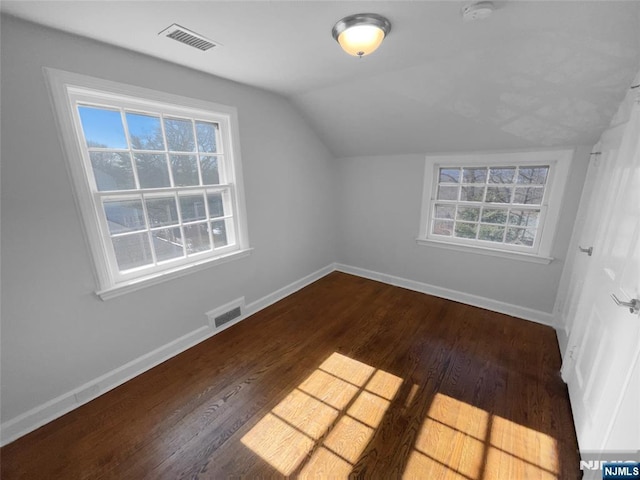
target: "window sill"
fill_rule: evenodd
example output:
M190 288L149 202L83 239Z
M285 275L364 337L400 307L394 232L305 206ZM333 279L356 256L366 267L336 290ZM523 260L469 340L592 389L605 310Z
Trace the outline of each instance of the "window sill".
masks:
M97 296L104 301L135 291L154 285L173 279L185 276L194 272L202 270L209 267L249 256L253 249L250 248L242 250L236 251L219 257L207 259L194 264L184 265L173 269L124 282L95 292Z
M505 258L539 264L549 264L555 259L551 257L512 251L506 251L476 246L459 245L431 239L417 238L416 242L421 245L432 246L445 249L483 255Z

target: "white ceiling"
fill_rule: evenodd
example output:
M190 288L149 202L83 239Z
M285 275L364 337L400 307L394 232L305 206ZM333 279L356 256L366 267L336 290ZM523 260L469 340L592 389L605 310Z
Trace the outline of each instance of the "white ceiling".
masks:
M489 150L594 144L608 123L640 67L640 1L495 1L496 12L487 20L463 23L459 10L470 2L453 1L229 1L74 1L2 1L0 9L8 14L140 52L223 77L278 92L294 102L336 156ZM361 60L344 54L331 36L332 25L345 15L370 11L386 16L392 23L391 33L377 52ZM156 34L175 22L224 45L202 52Z

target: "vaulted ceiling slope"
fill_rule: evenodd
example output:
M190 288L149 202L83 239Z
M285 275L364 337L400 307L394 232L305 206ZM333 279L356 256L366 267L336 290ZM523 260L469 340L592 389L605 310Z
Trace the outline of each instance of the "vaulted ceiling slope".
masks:
M1 11L21 18L164 59L199 70L277 92L292 99L336 157L368 155L539 148L594 143L608 123L640 67L640 3L636 1L496 1L493 16L481 21L463 22L459 11L471 2L447 1L267 1L239 1L2 1ZM370 11L388 17L393 29L379 50L361 59L344 55L329 33L335 22L346 15ZM175 22L222 44L204 53L157 34Z

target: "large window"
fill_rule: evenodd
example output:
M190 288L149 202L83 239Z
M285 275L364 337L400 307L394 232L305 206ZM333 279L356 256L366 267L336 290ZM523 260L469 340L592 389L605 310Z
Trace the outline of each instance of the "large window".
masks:
M547 151L541 152L440 156L427 156L421 228L419 242L448 246L483 253L487 253L548 262L563 189L572 155L571 151Z
M49 77L82 213L100 279L99 293L104 297L117 291L135 288L193 267L222 260L246 251L248 246L243 211L239 156L235 150L235 109L228 107L51 70Z

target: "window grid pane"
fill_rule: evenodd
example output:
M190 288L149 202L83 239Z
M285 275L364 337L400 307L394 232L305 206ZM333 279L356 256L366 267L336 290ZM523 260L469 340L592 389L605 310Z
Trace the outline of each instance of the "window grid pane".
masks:
M184 257L184 243L181 228L177 227L178 228L165 228L155 229L151 231L153 242L153 247L156 253L157 262L160 263L164 261L168 261Z
M164 131L167 142L168 150L175 153L191 153L195 152L195 143L193 126L193 122L189 119L168 117L163 117L164 127Z
M489 166L467 167L439 167L437 178L437 194L432 207L431 234L446 237L452 237L476 242L533 247L536 242L541 211L549 169L549 165L523 166Z
M198 147L198 151L204 153L222 153L218 136L220 128L218 124L214 122L196 121L195 123L196 135Z
M180 118L156 113L142 112L113 107L107 107L81 103L77 108L83 127L87 151L94 158L93 167L94 180L101 191L113 191L187 185L215 185L225 182L224 159L219 138L220 128L219 123L188 118ZM174 165L178 158L177 153L190 154L191 165L187 173ZM114 124L124 131L110 135L100 135L96 133L99 128ZM128 153L133 160L133 165L126 163ZM95 153L102 153L102 162Z
M125 112L125 123L129 136L130 148L141 151L166 151L166 145L165 136L161 125L161 117L157 115L133 112Z
M235 244L235 231L230 186L225 184L224 158L220 140L220 124L216 122L165 115L161 112L145 112L116 107L79 102L77 108L84 137L84 143L90 162L98 205L102 208L106 231L111 242L115 262L120 273L170 262ZM207 185L216 186L215 190L206 189Z
M113 244L118 267L123 271L144 266L153 264L153 258L148 241L148 237L146 233L135 233L135 234L118 237L113 239Z
M185 195L166 195L153 192L136 195L111 193L103 199L104 210L109 226L110 237L117 263L121 272L141 267L157 265L220 248L235 245L234 216L226 212L231 212L229 186L220 191L210 191L202 189Z

